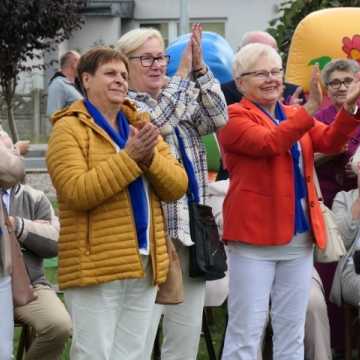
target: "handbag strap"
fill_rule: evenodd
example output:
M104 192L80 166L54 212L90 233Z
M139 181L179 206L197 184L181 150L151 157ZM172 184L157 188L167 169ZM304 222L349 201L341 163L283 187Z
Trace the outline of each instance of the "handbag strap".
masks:
M0 193L1 198L0 201L1 201L2 213L4 217L4 222L6 226L9 231L10 233L12 229L12 226L9 217L7 208L3 200L3 196L4 190L2 189L1 188ZM10 231L9 229L10 227Z
M190 202L200 203L199 189L197 181L195 175L195 173L193 165L187 154L186 154L184 142L180 135L179 129L175 126L175 132L178 142L179 148L183 163L183 165L185 169L188 176L189 181L189 185L187 194Z
M319 181L316 170L315 165L313 168L313 179L317 195L319 201L323 201L323 198L321 190Z

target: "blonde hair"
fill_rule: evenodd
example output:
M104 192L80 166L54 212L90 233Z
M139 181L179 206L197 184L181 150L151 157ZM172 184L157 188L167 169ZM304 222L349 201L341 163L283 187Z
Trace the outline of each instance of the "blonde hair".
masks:
M165 46L163 38L161 34L157 29L151 28L138 28L130 31L126 33L122 36L120 38L115 45L116 49L121 51L127 56L128 56L139 48L149 39L153 38L157 38L160 42L162 47L165 49Z
M251 43L243 47L237 52L235 56L235 60L233 66L233 75L234 79L239 78L243 73L253 69L253 68L261 57L267 57L272 59L278 63L279 67L282 67L282 60L280 56L276 50L272 47L268 45L257 43Z

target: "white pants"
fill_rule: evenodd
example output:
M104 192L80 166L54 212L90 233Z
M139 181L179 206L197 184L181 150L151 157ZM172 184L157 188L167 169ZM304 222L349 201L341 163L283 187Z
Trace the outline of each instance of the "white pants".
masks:
M13 305L11 284L11 280L10 276L0 276L0 341L0 360L10 360L12 356L13 338L14 327L13 310Z
M313 262L313 256L312 251L307 252L305 256L297 259L276 261L250 258L241 256L235 244L229 247L228 259L230 280L228 305L229 317L222 360L256 360L262 334L267 317L271 297L271 314L273 333L273 360L304 360L304 327L306 310L310 291Z
M196 360L197 356L202 324L202 315L205 297L205 281L201 279L194 279L189 277L189 249L178 242L174 240L177 252L181 262L182 267L184 290L184 302L177 305L160 305L154 304L152 319L152 326L148 334L144 354L143 360L150 360L153 346L162 313L164 315L162 325L163 340L161 348L161 360Z
M69 289L65 289L65 301L73 322L73 336L70 354L70 360L144 360L142 356L146 335L150 326L152 311L157 289L152 283L150 260L144 255L143 259L146 275L143 279L120 280L89 287Z
M305 359L310 360L332 360L330 337L330 327L323 285L319 275L314 267L312 278L312 284L310 292L309 303L307 309L305 325L304 345L305 351Z

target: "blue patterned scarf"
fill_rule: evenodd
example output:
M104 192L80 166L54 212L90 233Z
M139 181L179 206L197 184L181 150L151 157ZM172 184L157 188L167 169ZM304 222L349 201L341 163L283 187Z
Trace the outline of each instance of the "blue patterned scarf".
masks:
M305 215L304 210L301 203L301 199L306 198L306 187L305 183L300 167L300 154L299 145L295 142L291 147L290 151L291 153L294 171L295 203L295 225L294 234L303 233L309 230L309 225L307 217ZM260 105L254 104L260 109L277 125L282 121L287 119L286 115L283 110L279 102L277 102L275 109L275 119L264 109Z
M147 231L148 229L148 219L149 215L148 202L144 184L142 178L139 177L131 183L130 183L128 187L134 216L137 234L139 249L147 249L148 241ZM117 118L117 124L119 132L112 128L108 122L96 107L87 99L85 99L84 103L89 113L97 125L101 127L119 147L121 150L125 147L129 134L129 124L127 119L123 113L119 111Z

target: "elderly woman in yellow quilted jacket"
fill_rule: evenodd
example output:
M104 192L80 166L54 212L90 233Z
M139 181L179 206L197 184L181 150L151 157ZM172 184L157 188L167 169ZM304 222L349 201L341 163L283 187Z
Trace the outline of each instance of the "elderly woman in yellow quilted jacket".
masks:
M77 71L86 96L53 116L54 127L49 142L47 158L49 173L56 189L59 203L61 226L59 249L59 283L65 294L65 300L73 321L73 335L70 356L72 360L92 359L125 360L141 360L145 335L151 319L151 312L156 295L157 285L165 281L169 262L166 245L164 221L159 201L173 201L183 196L187 188L187 177L184 170L170 153L169 148L159 135L157 128L149 122L147 113L138 113L132 103L125 99L128 88L128 60L118 51L108 48L95 48L84 54L80 59Z

